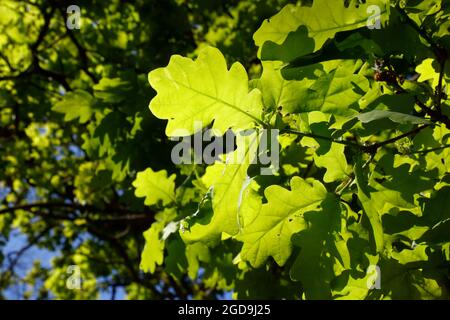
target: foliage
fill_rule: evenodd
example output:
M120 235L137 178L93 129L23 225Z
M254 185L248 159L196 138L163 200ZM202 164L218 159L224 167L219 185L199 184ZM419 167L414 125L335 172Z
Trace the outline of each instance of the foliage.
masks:
M174 55L167 66L149 73L150 85L158 92L149 105L151 112L159 118L168 120L166 135L192 135L198 130L213 128L219 137L230 129L237 135L245 129L279 129L281 149L281 170L272 176L262 176L245 163L239 166L219 161L203 169L201 164L185 171L190 182L178 186L176 193L199 194L189 200L200 203L199 210L187 213L175 203L163 208L176 210L177 214L165 223L167 229L177 223L179 231L172 229L169 236L160 222L155 222L147 233L160 236L153 242L177 243L186 246L184 273L195 260L202 265L206 274L220 272L210 259L201 259L188 248L200 244L204 253L227 252L233 255L234 297L273 297L273 287L253 289L252 282L263 282L274 273L280 286L276 291L276 298L338 299L423 299L448 297L449 266L448 251L450 225L446 207L429 206L442 200L448 188L448 141L450 125L446 90L450 72L446 67L449 29L444 26L450 8L442 1L407 1L389 6L383 1L372 1L362 4L314 0L311 5L287 5L277 14L264 22L254 35L263 69L261 77L254 77L247 86L247 77L239 64L234 64L227 70L220 52L210 47L202 48L195 60ZM391 32L391 27L404 24L409 36L419 46L413 47L402 39L401 47ZM379 6L381 28L371 30L366 27L370 4ZM376 265L382 274L380 290L371 290L375 278L368 270ZM250 157L257 157L258 148L249 148ZM156 262L169 268L168 259ZM251 278L251 282L242 289L241 282ZM144 252L143 259L149 259L155 254ZM195 120L204 126L194 128ZM164 185L168 179L158 179Z

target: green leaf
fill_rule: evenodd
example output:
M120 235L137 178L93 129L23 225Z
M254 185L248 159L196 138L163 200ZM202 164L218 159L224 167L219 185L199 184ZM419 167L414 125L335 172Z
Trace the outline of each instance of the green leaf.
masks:
M176 175L172 174L169 178L166 170L161 170L155 173L151 168L147 168L146 170L138 173L136 178L132 185L136 188L135 193L136 197L145 197L145 204L149 206L154 205L161 201L164 206L168 205L174 202L176 202L175 197L175 182Z
M358 119L358 120L364 123L368 123L374 121L382 119L388 119L396 123L405 124L430 124L430 121L425 119L410 115L397 112L390 111L384 110L372 110L372 111L360 114L354 117Z
M214 121L212 127L223 135L230 127L237 131L253 127L255 123L261 123L262 101L260 91L255 89L249 92L248 76L244 68L240 63L234 63L228 71L225 59L219 50L211 47L207 47L200 52L196 61L176 55L172 57L167 67L154 70L149 75L149 81L151 85L158 93L152 100L150 104L150 111L159 118L169 120L166 130L167 136L186 136L194 133Z
M141 257L140 269L145 272L155 273L154 272L157 265L162 265L164 258L164 253L165 241L161 239L160 235L163 230L164 226L164 222L159 221L153 223L151 227L146 231L144 233L144 237L146 242L144 248L142 252Z
M302 52L301 46L298 56L313 52L320 49L327 40L333 38L337 32L352 30L367 26L370 15L367 10L370 5L377 5L380 9L380 18L383 23L388 15L388 4L382 0L374 0L368 3L355 6L353 2L347 9L343 1L333 2L326 0L314 0L313 5L309 7L289 4L282 9L278 14L271 18L264 21L262 25L254 35L255 44L260 48L265 43L269 41L279 45L283 43L291 32L295 32L302 26L306 27L307 31L307 37L303 35L303 41L307 41L308 38L313 39L314 44L311 48L310 52Z
M70 121L79 118L79 123L86 123L91 117L95 111L95 100L90 93L82 90L76 90L76 91L67 93L62 100L58 102L53 106L52 110L56 112L65 114L64 119L66 121Z
M253 267L258 267L262 265L270 255L274 258L278 265L283 266L291 254L292 250L291 236L307 227L303 215L308 209L315 209L321 206L322 201L326 198L327 192L325 188L319 181L312 179L305 180L299 177L294 177L291 181L291 191L287 190L279 186L274 185L267 188L264 193L268 203L263 205L259 214L249 225L245 226L242 231L236 238L244 244L241 251L241 258L246 261L250 262Z

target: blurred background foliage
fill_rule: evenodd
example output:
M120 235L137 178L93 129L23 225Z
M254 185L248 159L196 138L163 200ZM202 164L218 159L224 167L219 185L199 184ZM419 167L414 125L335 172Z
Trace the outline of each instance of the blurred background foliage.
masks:
M154 212L144 206L143 199L136 199L131 183L138 172L148 167L174 172L175 167L170 160L171 143L164 134L165 122L157 120L148 110L148 104L154 94L147 81L147 75L150 70L167 64L172 53L193 56L204 45L217 46L230 61L240 61L254 77L261 72L252 35L264 19L270 17L291 1L285 0L164 0L106 1L94 0L76 1L36 0L22 1L0 0L0 298L76 299L117 298L226 298L227 286L214 278L193 280L186 276L175 279L159 268L152 276L139 271L140 256L144 243L143 233L154 220ZM79 265L83 278L83 290L68 290L66 284L69 265ZM81 28L71 30L66 27L67 7L73 3L81 7ZM225 255L215 257L223 260L223 275L232 257ZM236 286L247 286L245 281Z

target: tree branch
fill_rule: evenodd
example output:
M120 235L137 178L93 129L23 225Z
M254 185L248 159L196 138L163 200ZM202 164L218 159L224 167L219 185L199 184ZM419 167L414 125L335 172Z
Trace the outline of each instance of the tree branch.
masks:
M395 142L401 139L417 133L429 126L430 125L423 125L403 134L382 142L376 143L369 145L364 145L344 140L337 140L332 138L314 134L300 132L296 130L288 129L281 130L281 133L289 133L296 134L300 136L308 137L316 139L320 139L328 141L335 143L341 144L358 149L363 152L371 154L375 153L379 148L384 146Z
M97 83L98 81L96 77L93 73L89 71L88 67L89 63L88 64L89 60L87 56L87 51L80 43L77 39L72 29L66 28L66 34L68 35L72 42L76 47L77 48L81 64L81 68L91 79L94 83ZM63 18L66 17L66 14L62 7L58 8Z
M404 138L418 133L422 130L430 126L428 125L422 125L410 131L400 135L388 140L378 143L374 144L369 146L369 148L373 148L377 149L381 147L395 142Z
M450 144L449 144L438 147L427 149L415 151L411 151L409 154L425 154L431 152L442 150L448 148L450 148Z
M154 218L150 215L154 212L141 213L135 212L127 209L121 208L106 208L104 209L93 206L87 205L81 205L70 203L44 202L37 202L39 203L26 204L8 208L2 209L0 211L0 215L3 214L11 213L18 210L31 210L35 208L64 208L82 211L84 212L89 211L96 212L109 213L114 212L121 213L124 215L112 216L103 216L100 218L96 218L86 217L87 220L95 221L100 222L128 221L143 220L148 220ZM56 218L68 220L75 220L79 217L58 216L53 216ZM42 216L48 216L47 214Z

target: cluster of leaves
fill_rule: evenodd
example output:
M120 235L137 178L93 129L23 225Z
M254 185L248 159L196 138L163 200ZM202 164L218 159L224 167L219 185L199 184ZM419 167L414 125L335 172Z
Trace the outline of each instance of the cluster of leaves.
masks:
M225 55L215 47L201 46L195 60L174 54L167 66L149 72L149 83L157 93L150 103L151 114L168 121L165 133L170 139L182 132L188 135L199 134L196 123L203 123L202 130L211 129L218 138L231 130L236 135L236 149L222 156L213 164L182 164L176 173L149 168L139 173L133 183L137 196L145 198L145 204L157 211L156 220L144 234L146 242L142 255L141 269L152 274L162 267L177 283L187 275L192 279L200 279L205 288L232 291L235 298L366 299L429 299L448 298L450 287L450 144L450 103L447 96L450 79L450 3L441 0L369 1L340 1L315 0L297 4L288 4L270 19L265 20L253 36L262 68L262 74L237 62L228 67ZM279 129L280 169L269 176L260 174L260 166L249 161L227 163L226 158L244 154L248 161L257 157L260 131ZM374 5L379 9L379 29L370 16ZM251 128L254 134L241 134Z
M178 215L163 194L151 194L145 203L135 195L132 185L137 173L148 167L173 173L178 170L170 159L171 143L164 133L164 123L150 114L147 107L153 92L147 80L148 71L166 63L172 54L194 55L197 49L208 44L221 47L228 57L245 61L246 66L258 70L250 54L252 46L251 32L289 1L199 1L169 0L102 1L2 0L0 6L0 297L83 299L103 297L105 292L114 297L122 289L128 298L162 298L215 297L223 293L223 287L213 284L222 281L224 270L216 274L216 279L205 284L199 279L193 280L194 271L174 279L167 270L158 266L151 275L139 271L140 256L145 243L142 233L155 221L164 226ZM69 290L66 285L69 265L79 265L82 278L82 290ZM67 7L76 3L81 8L81 26L80 30L67 28ZM36 247L52 254L51 266L38 255L33 264L25 263L29 253ZM182 177L158 173L159 186L170 189L173 184L180 185ZM164 262L175 270L179 262L175 252L183 248L176 242L166 246L173 251ZM230 272L228 279L231 284L233 265L217 262ZM187 191L186 199L193 203L195 196L193 191ZM241 41L239 46L229 45L237 39ZM163 207L153 205L156 197ZM18 231L22 240L13 240ZM216 259L227 259L228 252ZM142 178L154 171L146 171ZM190 262L192 271L196 262Z

